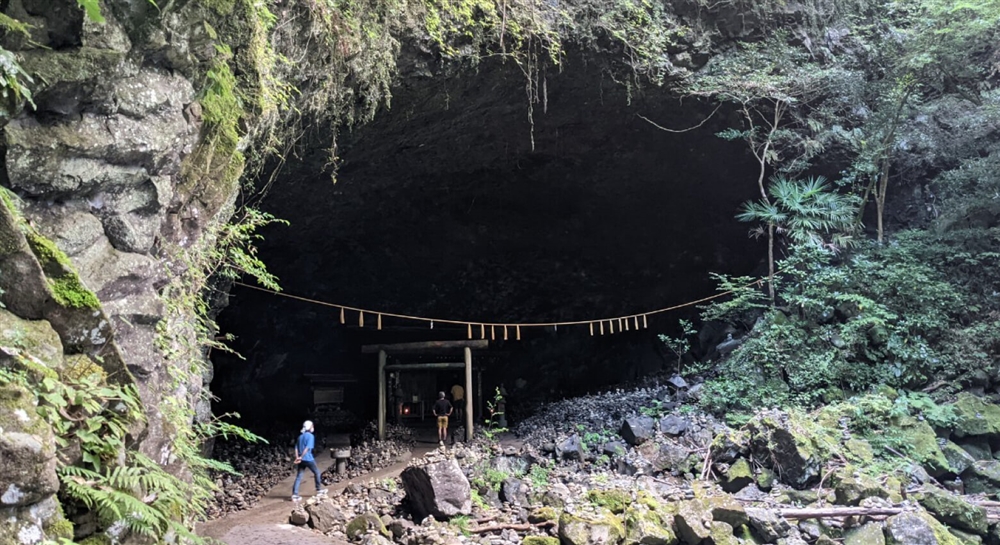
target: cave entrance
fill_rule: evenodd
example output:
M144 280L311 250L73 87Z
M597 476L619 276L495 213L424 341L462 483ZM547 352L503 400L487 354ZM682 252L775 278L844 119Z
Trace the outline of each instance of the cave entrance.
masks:
M468 340L464 341L433 341L370 345L362 346L362 354L378 354L378 437L384 441L387 413L390 409L399 423L405 416L418 415L423 420L438 397L437 392L449 392L445 395L451 395L456 411L464 413L465 441L471 441L473 434L473 362L472 349L488 349L488 340ZM461 383L442 388L440 381L461 368L463 379ZM458 354L462 354L462 361L438 361L455 358ZM431 378L436 380L427 380L428 372L436 374ZM436 361L419 361L423 358L429 358ZM481 392L481 377L478 386ZM390 354L394 361L389 361Z
M547 75L547 102L527 116L523 73L512 63L485 60L478 67L446 77L425 77L402 70L391 104L367 124L342 131L337 141L337 182L331 181L330 135L320 130L303 135L299 151L261 173L262 209L291 223L262 228L257 255L278 278L285 293L329 304L316 304L237 286L229 292L229 306L219 315L220 330L235 337L231 347L246 358L213 352L215 413L238 412L255 431L297 428L297 422L310 417L308 374L355 374L358 386L346 389L336 424L349 421L374 436L378 385L374 354L362 354L361 345L468 339L466 324L560 322L628 315L711 296L718 286L709 273L744 275L766 270L764 242L747 244L747 225L734 220L741 203L757 198L757 163L743 144L716 136L741 122L738 114L707 100L679 97L666 87L630 88L615 81L594 61L570 53L559 72ZM592 336L587 327L531 328L519 339L499 336L475 356L487 401L504 385L508 421L517 422L540 404L677 369L676 358L665 351L657 334L678 335L678 319L693 319L694 309L650 316L648 328ZM706 352L726 338L720 328L691 341ZM361 324L355 314L342 321L339 305L366 311L369 323ZM438 319L433 325L390 318L389 313ZM371 320L380 311L386 315L381 331ZM646 120L684 132L665 132ZM419 373L433 378L451 370Z

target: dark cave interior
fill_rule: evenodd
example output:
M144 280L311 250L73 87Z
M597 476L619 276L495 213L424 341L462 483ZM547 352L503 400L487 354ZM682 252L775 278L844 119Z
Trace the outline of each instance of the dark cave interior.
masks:
M741 143L725 141L714 134L735 122L721 109L697 129L673 134L656 128L639 115L671 128L693 127L714 112L714 104L679 100L661 88L633 91L605 76L600 67L571 55L559 73L546 76L543 101L535 105L531 128L524 76L515 66L488 63L448 78L405 77L395 89L391 108L380 112L373 122L340 135L338 181L333 182L327 165L329 136L317 135L277 171L261 207L291 224L265 228L259 254L289 294L369 309L439 318L496 322L579 320L631 314L705 297L716 289L708 273L749 274L763 266L764 243L747 243L748 227L733 218L740 203L755 197L756 164ZM357 313L348 312L343 326L339 310L235 286L219 319L222 332L236 335L232 345L246 360L219 352L213 353L216 414L237 410L248 424L302 419L313 409L310 375L336 375L343 389L343 407L364 421L376 413L376 357L360 353L363 344L466 338L466 327L386 319L379 331L371 314L360 328ZM650 317L648 329L591 337L587 327L524 329L521 341L496 341L475 356L486 393L504 383L513 417L538 401L595 390L672 367L656 335L675 332L677 320L695 315L690 309ZM422 383L429 399L455 379L442 371ZM704 336L694 345L713 346L718 340Z

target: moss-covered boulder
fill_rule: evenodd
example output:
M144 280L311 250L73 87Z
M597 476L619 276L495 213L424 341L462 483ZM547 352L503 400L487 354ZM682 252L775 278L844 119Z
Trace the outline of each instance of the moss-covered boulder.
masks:
M870 497L881 497L885 498L890 495L877 480L860 472L852 466L846 466L836 473L834 480L834 491L837 504L848 506L856 506L864 499Z
M774 485L776 478L775 472L768 468L762 468L758 473L756 477L756 484L759 489L766 492L771 490Z
M955 443L966 452L975 460L988 460L993 459L993 455L990 443L985 437L968 437L961 439L956 439Z
M981 493L994 494L1000 491L1000 461L990 460L976 461L961 474L961 478L965 484L965 492L972 494Z
M953 528L949 528L949 532L959 540L964 545L983 545L984 541L983 537L974 533L967 532Z
M54 494L60 488L56 470L56 444L52 430L35 411L36 396L21 386L9 383L0 388L0 507L24 506L36 503Z
M863 439L857 438L851 438L844 442L844 454L849 460L860 465L871 464L874 460L874 452L869 442Z
M710 530L711 542L714 545L740 545L740 541L734 535L734 530L732 526L726 523L717 521L710 522Z
M697 544L711 537L711 530L712 514L701 500L692 500L679 503L678 508L674 521L678 536L684 544Z
M950 533L944 525L925 512L907 512L887 518L885 529L886 545L963 545L954 535Z
M574 514L567 512L562 513L559 520L559 537L563 545L617 545L624 541L626 532L623 524L614 514L604 508L595 513L589 514Z
M558 509L547 506L542 506L531 511L528 515L528 521L535 524L549 522L557 522L561 513Z
M45 499L29 506L19 507L0 507L0 545L21 545L43 543L50 543L73 540L73 528L71 523L64 518L59 504L54 496L50 496Z
M670 520L666 520L657 511L650 509L644 505L638 504L627 509L624 514L624 523L626 534L625 545L673 545L679 542Z
M734 528L738 528L748 523L749 519L743 506L740 502L736 501L732 496L724 495L707 497L702 501L712 515L712 520L726 523Z
M753 471L748 461L744 458L740 458L730 466L720 484L725 491L732 493L738 492L754 481Z
M346 527L345 532L348 538L353 541L359 540L365 534L371 532L376 532L386 537L392 537L386 528L381 519L376 513L366 513L356 517L349 522Z
M858 528L848 531L843 542L844 545L885 545L885 540L883 524L879 522L870 522Z
M49 322L42 320L25 320L18 317L4 309L0 308L0 345L18 349L30 355L39 360L52 370L60 370L63 365L63 348L60 338Z
M952 406L956 415L956 421L953 427L953 432L956 437L979 436L995 436L1000 435L1000 406L985 402L981 399L969 393L962 393Z
M734 463L738 458L746 456L749 452L749 436L745 431L726 428L715 436L710 446L712 458L715 462L722 463Z
M522 540L521 545L560 545L559 538L548 536L527 536Z
M988 528L987 513L985 509L971 504L956 496L949 493L933 487L925 487L918 497L918 501L939 520L950 526L982 535L986 535Z
M963 472L977 460L958 445L951 441L946 441L941 447L942 452L949 464L951 473L960 474Z
M819 480L822 465L829 454L829 448L838 442L832 435L809 416L795 412L766 411L759 414L747 424L746 428L750 435L750 445L755 458L771 462L781 481L795 488L802 489L811 485Z
M897 430L901 437L901 443L908 446L907 454L918 463L932 476L939 476L950 471L950 466L941 449L934 431L927 422L911 417L903 417L898 420Z
M634 501L630 492L620 489L608 489L606 490L589 490L587 494L587 500L598 506L606 508L616 514L620 514L624 512L627 506Z

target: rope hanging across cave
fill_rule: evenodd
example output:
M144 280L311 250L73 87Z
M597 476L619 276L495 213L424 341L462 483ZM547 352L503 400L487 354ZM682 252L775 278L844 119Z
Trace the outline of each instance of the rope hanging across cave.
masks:
M510 330L514 332L515 340L521 340L521 328L529 328L571 326L588 326L590 336L620 333L632 330L646 329L648 325L648 316L667 312L699 304L730 295L738 291L755 286L761 286L766 280L760 279L740 287L685 303L634 314L589 320L546 322L522 322L518 323L498 322L485 322L435 318L380 311L333 303L285 293L240 282L233 282L239 286L291 299L339 309L341 324L346 324L348 312L356 313L359 327L365 327L366 315L376 317L376 329L381 330L384 317L427 323L432 330L436 323L466 326L468 339L477 335L482 339L487 339L487 329L490 340L496 340L499 334L503 340L509 340Z

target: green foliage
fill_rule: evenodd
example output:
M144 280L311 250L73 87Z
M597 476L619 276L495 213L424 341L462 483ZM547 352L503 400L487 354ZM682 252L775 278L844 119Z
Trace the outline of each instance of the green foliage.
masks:
M537 463L532 465L528 473L528 479L534 489L539 490L543 489L549 485L550 469L546 466Z
M1000 50L1000 0L970 0L957 2L952 0L906 0L893 3L904 16L904 23L898 29L904 40L900 67L917 75L920 82L933 88L938 92L955 91L977 103L979 93L990 85L988 75L995 75L997 54Z
M802 180L792 180L780 175L772 178L768 186L769 202L757 201L744 203L736 219L743 222L763 224L752 231L754 236L759 237L765 233L767 225L774 225L778 234L784 235L793 244L811 244L825 246L836 251L854 245L853 231L857 206L854 198L831 191L824 176L812 177Z
M471 490L471 500L474 506L475 506L482 510L486 510L490 507L483 499L479 492L478 488L474 487Z
M63 502L76 503L95 512L102 526L122 522L132 534L159 540L175 536L197 543L204 542L190 530L196 520L201 520L212 489L211 483L196 474L194 480L189 482L168 473L161 466L142 454L128 448L127 440L135 425L144 419L139 395L134 386L107 383L97 366L93 373L61 376L30 355L17 351L15 358L18 365L9 369L0 369L0 384L14 383L29 389L38 399L37 412L53 430L60 451L58 472L61 484L60 495ZM227 464L200 458L201 463L191 463L196 472L201 466L233 472ZM242 431L238 435L252 440L256 437ZM73 453L79 451L79 461L72 459ZM225 433L235 433L231 427L225 427Z
M487 415L484 421L484 425L481 429L484 436L490 441L495 440L499 435L508 431L508 428L499 426L500 418L505 414L501 408L504 404L504 398L498 386L495 390L493 399L487 401Z
M680 319L679 324L681 331L681 336L676 338L661 334L659 336L659 340L675 355L677 363L677 373L681 375L682 369L682 359L685 354L690 351L691 346L689 338L698 334L690 320Z
M27 84L33 83L32 79L23 69L12 52L0 47L0 102L0 117L12 117L20 107L22 100L34 107L31 91Z
M78 5L86 14L87 18L96 23L104 23L105 19L102 14L100 9L99 0L77 0Z
M955 376L981 365L991 356L964 345L970 326L963 326L957 319L968 299L943 271L931 266L936 247L923 233L903 233L895 243L884 247L868 246L843 259L829 250L815 245L796 246L780 267L785 278L780 295L787 309L766 311L761 321L719 369L718 377L706 383L705 405L712 410L747 410L755 407L794 404L814 405L841 390L860 392L877 385L917 386L932 377ZM730 307L738 315L746 310Z
M449 524L455 527L464 537L471 537L470 526L471 520L469 516L465 515L460 515L453 517L449 520Z

